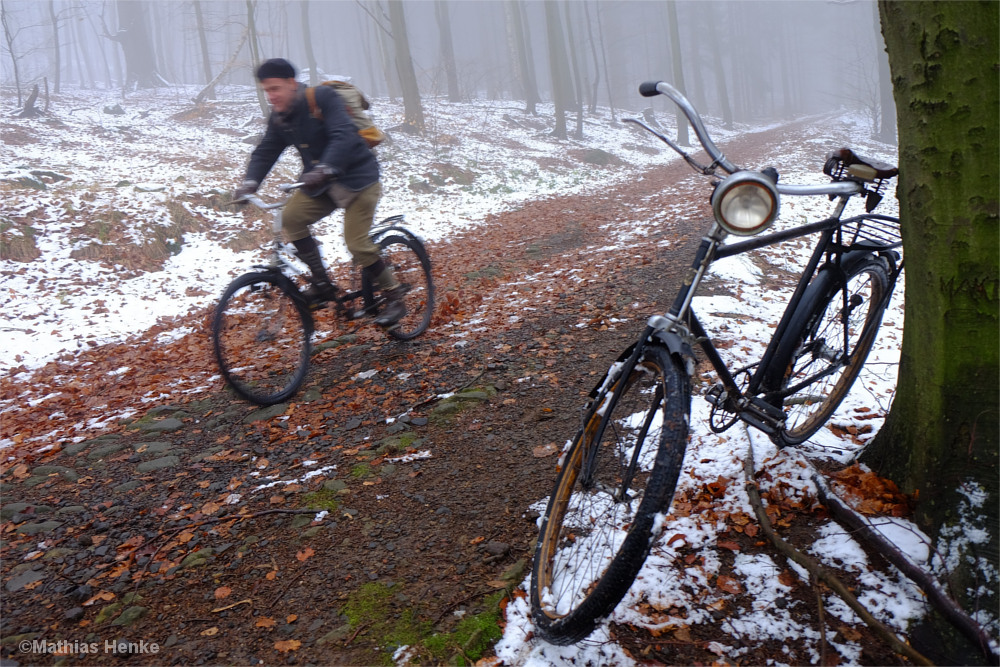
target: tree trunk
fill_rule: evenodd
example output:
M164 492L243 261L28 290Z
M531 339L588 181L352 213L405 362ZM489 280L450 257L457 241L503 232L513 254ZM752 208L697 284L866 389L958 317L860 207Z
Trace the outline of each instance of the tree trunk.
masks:
M17 117L26 118L32 118L40 115L40 111L35 106L39 93L39 88L38 84L35 84L31 93L26 101L22 110L17 115Z
M251 59L251 65L255 72L262 59L260 52L259 38L256 28L256 21L255 17L257 4L255 0L246 0L247 14L247 27L248 41ZM261 87L255 85L259 106L263 116L268 117L270 113L270 109L265 95Z
M524 94L524 98L526 107L525 111L533 115L537 114L536 106L539 100L539 96L534 71L534 61L530 54L530 35L526 22L523 17L521 3L511 0L507 5L516 44L516 61L518 65L518 72L520 81Z
M59 19L55 10L54 4L54 0L49 0L48 6L53 32L53 63L54 73L53 92L58 95L60 91L61 75L61 52L60 48Z
M671 59L673 74L673 84L682 94L686 94L686 87L684 82L681 47L676 4L676 0L668 0L666 6L670 37ZM677 143L681 146L689 146L688 123L686 117L679 107L674 104L676 113Z
M207 38L200 0L194 0L194 6L196 22L202 58L203 73L206 84L210 84L213 80ZM215 99L215 94L214 85L210 85L205 88L204 95L204 99Z
M573 75L573 82L575 94L574 98L577 114L576 126L574 137L579 140L583 139L583 101L584 91L582 83L581 65L576 47L576 41L572 26L572 18L570 12L570 3L564 4L570 63Z
M425 125L424 117L418 84L413 64L406 25L404 8L402 0L388 0L395 53L395 61L397 73L402 90L404 109L404 122L418 132L423 133Z
M588 107L588 111L591 115L596 113L598 95L600 80L600 64L597 51L597 44L594 38L591 19L590 15L589 2L585 1L583 4L588 34L588 38L591 48L591 55L593 60L594 74L594 79L591 85L591 93Z
M146 88L157 87L161 81L156 65L152 42L146 26L146 17L151 9L151 4L146 0L117 0L116 6L118 15L118 31L112 38L120 44L126 63L126 70L124 88L128 89L133 87Z
M721 56L722 45L716 37L711 44L710 48L713 58L713 69L717 87L717 92L722 110L724 127L728 130L733 129L733 117L732 106L730 101L729 90L726 81L726 75ZM717 25L721 18L721 14L716 6L710 4L710 7Z
M317 63L313 47L311 35L311 26L309 18L309 0L303 0L300 4L302 33L303 35L303 43L306 54L307 63L310 73L310 86L315 86L320 83Z
M0 3L0 23L2 23L6 45L11 58L13 69L15 87L17 92L17 103L20 108L22 104L23 99L21 91L21 85L19 69L19 59L14 49L14 37L15 33L11 27L11 19L6 6L1 0Z
M598 29L604 74L608 96L608 102L612 117L612 122L617 122L613 91L612 90L607 59L607 53L605 45L604 36L603 22L601 18L601 8L599 4L596 7Z
M218 82L233 69L245 42L247 41L249 33L249 27L245 27L243 31L240 39L229 61L221 68L219 73L204 87L194 99L195 104L199 104L203 103Z
M998 470L1000 383L1000 279L998 268L998 158L1000 154L997 64L1000 6L995 2L885 2L879 4L896 99L900 166L898 190L906 263L905 326L896 396L889 417L862 460L909 492L920 492L915 518L937 541L937 552L955 556L951 582L965 608L988 614L990 634L997 636L998 506ZM971 651L952 633L926 651L944 664L967 664ZM924 632L910 635L924 639L933 635Z
M435 15L439 31L440 39L441 57L447 80L448 97L449 103L457 103L461 101L451 29L451 24L448 7L448 3L442 0L436 0L435 5Z
M380 68L388 90L388 95L393 102L402 95L400 94L398 76L393 76L394 60L389 44L392 37L391 32L382 24L374 13L364 5L360 5L372 20L372 28L376 39ZM380 9L380 3L372 3L376 9Z
M567 139L567 129L565 116L571 83L567 72L565 42L557 5L554 0L545 0L545 8L546 28L550 67L550 74L552 81L552 94L555 110L555 127L552 132L553 136L563 140Z

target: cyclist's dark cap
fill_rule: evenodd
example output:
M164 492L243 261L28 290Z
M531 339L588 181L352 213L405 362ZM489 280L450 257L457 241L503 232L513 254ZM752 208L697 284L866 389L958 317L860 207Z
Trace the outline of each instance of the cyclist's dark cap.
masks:
M281 79L295 78L296 71L293 65L286 60L281 58L274 58L264 61L258 68L256 74L256 78L260 81L270 78L283 78Z

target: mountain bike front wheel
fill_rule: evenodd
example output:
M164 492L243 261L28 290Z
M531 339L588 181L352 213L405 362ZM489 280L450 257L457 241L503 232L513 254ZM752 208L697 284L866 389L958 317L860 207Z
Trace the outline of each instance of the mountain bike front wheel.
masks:
M269 405L282 402L297 391L305 379L310 361L313 319L301 294L285 276L275 272L247 273L233 281L225 291L215 313L212 332L215 355L222 375L235 392L246 400L259 405Z
M433 313L435 293L430 261L425 247L415 238L410 238L401 234L391 233L378 241L383 259L392 269L396 278L405 288L404 302L406 307L406 314L399 322L387 330L388 335L399 340L409 340L423 333L429 326Z
M678 361L659 345L646 346L633 366L615 364L588 409L584 425L562 456L555 486L542 519L530 585L531 608L537 636L559 645L574 643L590 634L599 619L610 613L629 589L646 558L658 530L657 515L668 511L681 469L688 437L687 413L690 399L687 376Z
M871 255L846 268L842 280L831 278L828 286L820 290L819 296L799 327L791 326L787 334L794 343L794 352L786 365L782 383L782 407L785 412L785 426L773 438L779 446L801 444L823 427L846 396L859 374L875 341L888 300L891 282L884 258Z

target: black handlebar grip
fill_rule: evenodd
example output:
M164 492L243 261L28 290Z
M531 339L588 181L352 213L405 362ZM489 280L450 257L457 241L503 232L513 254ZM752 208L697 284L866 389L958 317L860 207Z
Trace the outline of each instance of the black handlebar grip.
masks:
M660 92L656 88L659 82L653 81L647 81L640 84L639 88L639 92L642 96L647 97L657 96Z

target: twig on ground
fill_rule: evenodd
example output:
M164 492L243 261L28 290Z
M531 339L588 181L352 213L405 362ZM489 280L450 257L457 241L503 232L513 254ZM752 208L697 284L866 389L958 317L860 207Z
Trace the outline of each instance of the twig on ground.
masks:
M811 576L829 586L866 624L878 636L895 652L908 658L918 665L934 665L930 660L910 646L899 640L895 633L875 618L856 598L839 579L813 559L799 551L776 534L764 508L754 476L754 458L753 447L751 443L744 461L744 472L748 496L763 533L772 543L778 551L807 570Z
M403 414L406 414L422 406L441 400L440 394L434 394L434 395L416 403L409 407ZM458 392L470 386L481 378L486 373L487 369L485 366L478 374L465 384L455 388L452 393Z
M989 638L982 626L967 614L955 600L951 598L930 574L914 563L892 544L863 517L840 500L818 472L811 477L817 487L819 500L826 506L833 518L851 529L852 533L859 536L873 546L884 557L923 590L928 600L946 619L982 651L984 657L994 665L1000 664L1000 655L993 651Z
M302 578L306 574L312 570L314 566L310 566L301 572L295 573L295 575L291 577L289 582L267 607L267 610L272 609L284 596L294 583Z
M811 581L816 595L818 622L820 633L820 665L827 665L827 644L826 625L825 610L820 585L815 575L812 575Z

